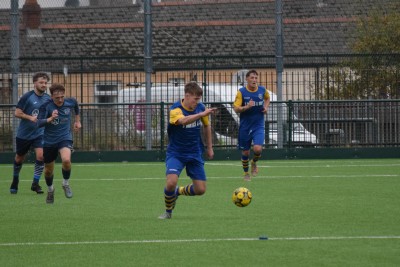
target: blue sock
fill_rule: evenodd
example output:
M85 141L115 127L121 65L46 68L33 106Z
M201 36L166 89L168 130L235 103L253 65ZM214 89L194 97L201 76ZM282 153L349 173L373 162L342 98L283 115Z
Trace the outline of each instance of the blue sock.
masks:
M22 168L22 163L17 164L15 160L14 159L13 172L13 181L18 182L19 180L19 174Z
M36 160L35 163L34 169L34 173L33 182L35 183L39 183L40 178L43 172L44 166L44 162L42 161Z

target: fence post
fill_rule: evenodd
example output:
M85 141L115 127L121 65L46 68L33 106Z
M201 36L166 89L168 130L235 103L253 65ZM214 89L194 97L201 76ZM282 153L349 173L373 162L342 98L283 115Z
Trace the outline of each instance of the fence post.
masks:
M161 152L164 152L164 141L165 123L165 118L164 114L165 102L161 102L160 105L160 118L161 116L160 125L160 148Z
M11 3L11 61L12 83L12 99L14 106L14 112L18 101L18 78L20 61L19 60L19 21L18 0L12 0ZM13 120L13 151L16 152L16 145L15 143L17 131L17 126L19 122L17 118L14 115Z
M203 66L203 102L208 102L207 95L207 57L203 57L203 63L204 61Z
M330 81L330 77L329 77L330 75L329 70L330 72L329 65L329 57L330 56L326 55L326 59L327 73L327 100L330 100L330 89L329 85Z
M84 58L80 57L80 84L81 104L84 103L84 98L83 94L84 90L83 86L84 80L84 76L83 78L84 72L83 59ZM83 137L83 130L81 127L80 132L81 147L83 147L84 144L83 143L84 138ZM81 115L80 121L81 119L81 124L83 125L85 118L86 120L85 116L83 116Z
M293 107L293 102L294 101L290 100L288 102L288 148L290 151L292 144L292 133L293 125L292 127L293 119L292 121Z
M144 65L146 85L146 102L152 102L151 95L151 75L153 71L153 66L152 43L152 5L151 0L145 0L144 3L144 61ZM146 114L146 150L151 150L152 146L152 133L151 124L152 120L151 107L147 105Z
M284 64L283 63L283 4L283 0L275 0L276 6L276 17L275 15L276 20L275 24L276 28L276 50L275 54L276 62L277 92L277 102L282 101L283 98L282 93L283 80L282 80ZM283 129L282 106L282 102L278 106L277 112L278 118L277 117L278 125L278 129L277 127L278 135L277 139L278 148L283 148Z

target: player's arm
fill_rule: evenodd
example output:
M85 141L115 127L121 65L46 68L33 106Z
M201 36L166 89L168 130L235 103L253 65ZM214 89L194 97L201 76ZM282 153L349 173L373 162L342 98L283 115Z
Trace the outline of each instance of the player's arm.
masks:
M16 117L20 119L28 120L35 123L37 120L37 118L28 114L25 114L23 110L25 109L25 105L26 105L31 94L30 93L26 93L20 98L16 106L15 114L15 118Z
M77 131L81 128L80 115L78 114L79 115L75 115L74 130L75 131Z
M42 127L56 119L58 116L58 111L57 109L53 110L51 114L49 115L47 115L47 106L49 102L47 102L40 107L39 112L37 123L38 127Z
M252 102L250 102L246 105L242 106L242 98L243 100L242 93L239 91L238 91L233 104L233 108L236 113L241 113L246 111L252 107L253 104L254 106L254 101Z
M206 117L201 118L201 119L203 126L206 142L207 150L207 155L209 159L213 159L214 155L212 140L212 135L211 126L209 122L209 118L207 117Z
M264 104L263 113L267 113L269 105L270 105L270 96L269 94L267 90L264 96Z
M37 121L37 117L29 115L24 113L22 109L18 108L16 108L15 113L15 117L22 119L28 120L34 123Z
M179 108L175 109L170 111L170 122L171 124L180 125L186 125L194 122L199 119L208 115L216 110L216 108L207 108L202 112L196 114L185 116Z
M79 106L76 100L77 99L74 99L75 103L75 105L74 110L75 114L74 131L77 132L82 126L81 127L80 116L80 111Z

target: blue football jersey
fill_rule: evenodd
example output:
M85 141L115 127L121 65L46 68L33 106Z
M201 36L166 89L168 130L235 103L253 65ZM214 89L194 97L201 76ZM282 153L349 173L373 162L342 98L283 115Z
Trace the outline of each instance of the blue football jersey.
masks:
M262 111L264 108L264 101L270 97L268 92L264 86L258 86L257 90L253 92L249 90L245 87L240 88L237 94L234 105L237 106L244 106L248 104L252 99L255 103L255 106L241 113L240 114L240 129L247 132L253 130L265 127L265 123L264 114Z
M41 96L37 95L34 90L33 90L24 94L19 100L16 107L22 110L25 114L38 117L39 115L40 107L46 102L51 99L49 95L45 93ZM26 119L22 119L21 118L16 137L27 140L31 140L35 139L43 134L44 129L37 126L37 124Z
M191 111L184 108L181 102L182 101L178 101L171 106L169 114L169 122L167 132L168 132L169 142L167 149L167 154L172 154L178 156L189 155L198 156L202 154L204 150L204 146L201 139L201 123L208 126L208 117L204 117L193 122L193 123L186 125L178 125L174 123L182 116L187 116L200 113L205 110L205 106L203 103L199 103L195 109Z
M62 141L72 140L72 134L71 130L72 116L79 115L79 106L75 98L65 98L63 104L60 108L52 101L45 103L41 108L40 115L40 119L45 119L50 118L54 110L58 110L58 116L55 120L50 123L46 123L44 127L44 147L48 147L56 144Z

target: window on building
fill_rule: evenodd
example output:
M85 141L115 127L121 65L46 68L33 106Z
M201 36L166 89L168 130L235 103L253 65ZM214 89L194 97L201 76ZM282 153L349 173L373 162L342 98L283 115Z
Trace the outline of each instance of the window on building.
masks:
M118 82L96 82L95 86L95 90L94 94L95 98L95 103L117 103L118 97L118 90L122 88L122 83Z

